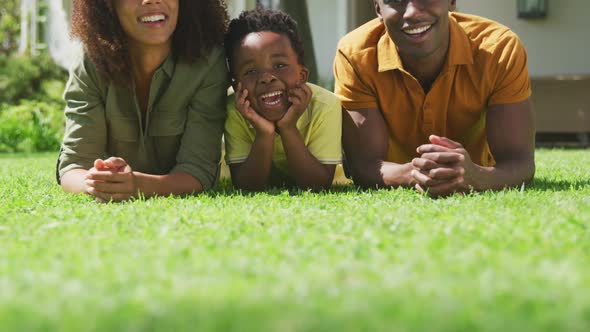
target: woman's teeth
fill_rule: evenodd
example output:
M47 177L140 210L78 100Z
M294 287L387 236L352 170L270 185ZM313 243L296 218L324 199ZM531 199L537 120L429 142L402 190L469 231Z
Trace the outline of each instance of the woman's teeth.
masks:
M151 23L165 20L165 16L160 14L158 15L153 15L141 17L140 20L143 23Z

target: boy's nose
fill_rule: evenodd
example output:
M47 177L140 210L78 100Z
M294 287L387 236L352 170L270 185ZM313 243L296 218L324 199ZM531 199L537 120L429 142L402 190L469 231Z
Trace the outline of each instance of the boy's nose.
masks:
M262 83L270 83L277 79L276 78L275 76L268 72L261 72L259 76L259 82Z

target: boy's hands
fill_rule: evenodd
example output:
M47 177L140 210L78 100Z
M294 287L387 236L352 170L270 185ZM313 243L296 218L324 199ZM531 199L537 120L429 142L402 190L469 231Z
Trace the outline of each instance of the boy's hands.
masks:
M274 134L275 130L275 124L261 116L251 107L250 102L247 98L249 93L247 89L242 89L242 83L240 82L237 86L235 94L236 106L239 112L246 120L250 122L257 132L257 133L270 134Z
M286 113L277 123L277 127L280 129L284 129L290 127L295 128L298 120L308 107L312 97L312 92L308 85L304 83L302 83L293 88L288 91L289 95L289 100L292 104L289 108Z

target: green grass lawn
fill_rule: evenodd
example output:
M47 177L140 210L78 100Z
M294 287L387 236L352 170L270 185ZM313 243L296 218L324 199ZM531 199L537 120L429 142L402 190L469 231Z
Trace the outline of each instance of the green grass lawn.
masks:
M329 193L275 191L253 195L236 193L226 182L213 193L187 198L160 198L119 204L97 205L89 197L63 194L54 179L55 154L0 157L0 331L374 331L590 331L590 152L582 150L541 150L537 152L537 174L535 183L527 188L433 200L410 190L361 191L351 186L338 188Z

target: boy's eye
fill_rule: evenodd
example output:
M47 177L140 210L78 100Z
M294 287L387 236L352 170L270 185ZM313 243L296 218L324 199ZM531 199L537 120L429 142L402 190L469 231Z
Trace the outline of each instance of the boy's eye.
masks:
M258 72L256 70L252 69L250 70L246 70L244 73L244 75L248 76L250 75L254 75Z
M406 0L383 0L383 3L386 4L400 4L404 2Z
M280 64L276 64L275 67L277 69L281 69L287 67L287 66L286 64L278 63Z

